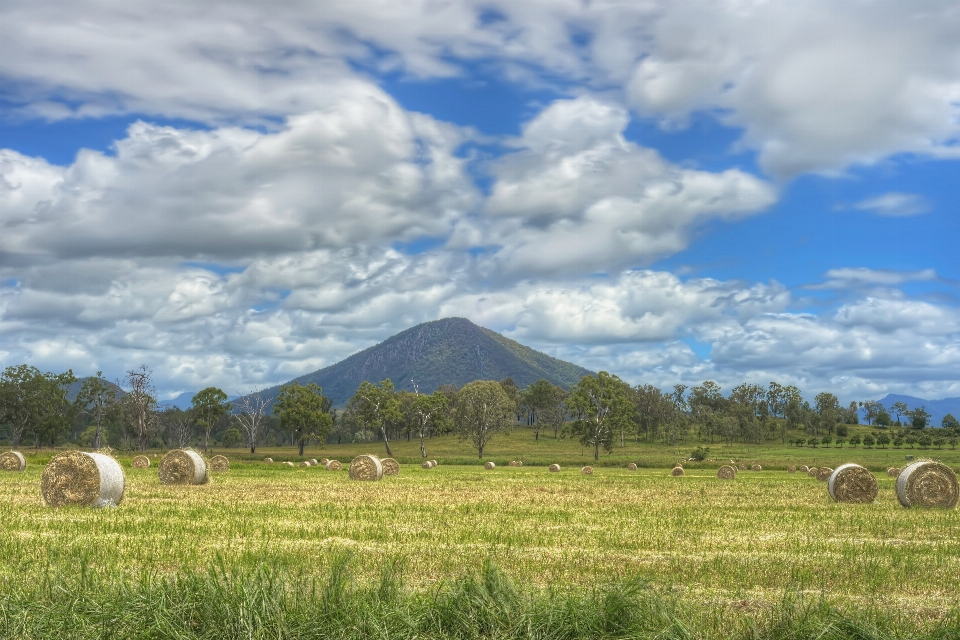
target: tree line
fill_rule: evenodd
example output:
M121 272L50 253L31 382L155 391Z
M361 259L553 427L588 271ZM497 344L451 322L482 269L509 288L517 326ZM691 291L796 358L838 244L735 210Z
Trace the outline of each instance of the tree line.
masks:
M427 458L427 443L433 436L454 433L474 448L480 458L491 439L511 428L527 427L536 441L544 431L556 438L571 437L592 450L595 459L632 439L675 445L694 439L702 443L760 443L776 441L807 446L846 442L846 425L859 424L861 412L866 423L883 430L896 425L889 436L870 436L899 444L919 442L930 417L923 406L911 409L901 402L885 407L878 401L853 402L844 408L835 395L823 391L807 402L796 387L770 382L768 386L744 383L726 393L712 380L691 388L678 384L667 392L651 385L631 385L606 372L584 377L569 390L542 379L521 389L512 379L474 381L461 387L442 385L429 394L397 389L389 378L378 383L363 381L344 407L336 410L317 384L285 384L271 404L259 391L229 402L225 391L211 386L197 393L186 411L159 403L148 366L127 371L123 379L111 384L101 373L83 380L72 402L66 390L79 382L71 371L59 374L45 373L28 365L7 367L0 376L0 436L18 448L24 439L37 447L70 442L97 449L107 444L140 451L152 446L181 448L193 443L208 450L214 437L225 447L246 445L252 454L264 442L297 446L301 455L307 443L381 442L392 457L391 441L418 439L421 456ZM943 421L945 443L960 432L960 423L950 414Z

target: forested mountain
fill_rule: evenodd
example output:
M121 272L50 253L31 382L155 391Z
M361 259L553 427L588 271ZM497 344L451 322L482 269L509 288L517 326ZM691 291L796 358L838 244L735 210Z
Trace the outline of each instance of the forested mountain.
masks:
M551 357L462 318L448 318L417 325L328 367L295 379L301 384L317 383L336 406L344 405L364 379L374 383L390 378L397 389L413 391L414 382L421 393L432 393L439 385L452 384L459 386L480 379L500 380L511 376L521 389L542 378L567 389L592 372L582 367ZM262 391L264 396L272 401L280 390L279 386Z
M928 426L939 427L944 416L948 414L960 418L960 397L946 398L938 400L929 400L917 397L897 394L889 394L879 401L889 410L895 402L904 402L911 410L923 406L930 415Z

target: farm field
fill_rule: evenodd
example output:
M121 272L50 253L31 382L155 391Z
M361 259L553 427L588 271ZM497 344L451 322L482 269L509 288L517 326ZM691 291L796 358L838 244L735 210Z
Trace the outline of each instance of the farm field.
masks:
M543 465L508 468L491 452L499 467L487 472L475 460L468 465L443 464L443 446L434 447L441 466L428 470L406 463L398 476L374 483L352 482L346 473L234 459L230 472L215 474L209 485L190 487L160 486L155 468L131 469L129 456L119 457L128 481L124 501L118 509L46 508L38 492L42 466L51 452L30 456L26 472L0 474L0 500L5 514L0 536L0 617L8 637L30 637L41 606L55 609L42 624L63 616L53 592L96 603L119 584L132 599L183 574L200 578L218 573L249 586L269 578L293 592L328 590L331 575L343 573L355 589L382 590L385 575L398 590L423 594L464 582L464 577L497 566L500 576L528 592L589 594L608 585L645 585L639 598L655 598L663 615L647 621L654 631L682 628L693 637L729 637L732 629L748 638L757 624L774 624L786 607L815 607L824 621L838 615L901 637L954 627L960 578L960 518L957 511L903 509L896 500L893 479L877 472L881 493L875 505L842 505L831 502L824 483L781 471L741 472L733 482L716 480L717 461L687 467L687 476L674 479L664 466L631 472L621 466L597 466L594 476L581 476L578 464L550 474ZM369 444L324 448L325 456L349 459L353 449L376 450ZM825 450L798 450L808 463ZM773 453L746 448L773 465ZM281 459L294 451L268 450L262 453ZM885 465L878 450L868 466ZM834 463L860 459L838 453Z

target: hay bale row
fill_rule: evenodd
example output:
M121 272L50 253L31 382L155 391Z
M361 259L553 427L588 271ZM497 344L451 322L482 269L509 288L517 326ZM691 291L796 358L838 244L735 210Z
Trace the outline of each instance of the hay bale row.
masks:
M810 469L807 465L802 465L799 469L800 471L804 473L808 473Z
M18 472L25 470L26 466L26 461L23 455L18 451L8 451L0 455L0 470Z
M516 460L512 460L514 461L509 462L508 466L511 467L522 467L523 465L522 461Z
M736 468L731 465L724 465L719 468L717 474L717 478L723 480L731 480L735 479L737 472Z
M848 463L840 466L829 475L828 482L828 493L836 502L857 503L870 503L876 500L879 490L879 486L875 477L865 468L856 464Z
M224 472L229 471L230 467L229 459L222 455L214 455L209 462L209 467L211 471L218 472Z
M589 466L586 466L582 467L581 472L582 475L593 475L594 471L593 467L588 465Z
M792 466L788 466L787 471L789 473L795 473L796 471L796 467L791 465Z
M834 471L832 468L827 467L823 467L818 469L816 476L817 481L825 482L829 481L831 476Z
M559 464L551 464L548 468L549 471L554 473L562 471L561 470L561 468Z
M337 460L328 460L324 468L329 471L338 471L342 470L342 464Z
M330 460L326 458L322 458L319 462L319 465L326 467L326 466L329 461Z
M398 476L400 471L400 465L394 458L385 458L380 460L384 476Z
M960 493L960 485L953 470L941 463L930 460L920 460L912 463L903 469L896 481L896 490L899 501L905 507L938 507L950 509L956 507Z
M284 461L280 464L282 464L286 466L293 467L297 466L291 461Z
M312 464L308 461L303 461L298 464L299 468L308 468L312 467Z
M754 464L751 468L752 471L760 471L762 470L762 466L758 464Z
M630 463L627 465L627 469L631 471L636 471L638 467L637 466L635 463Z
M45 504L56 507L71 505L95 507L117 506L122 502L125 485L125 478L119 463L112 457L99 453L91 453L76 451L68 451L54 456L43 470L41 481L41 491Z
M894 478L899 477L900 473L901 473L902 469L898 467L891 467L886 470L887 475Z
M678 465L678 466L674 467L671 472L671 476L676 477L681 477L685 475L685 471L682 467Z
M132 468L141 469L148 468L152 465L149 457L145 455L137 455L131 460L131 464Z
M495 462L489 461L484 464L484 469L487 470L492 470L496 468Z
M815 467L809 467L807 471L807 475L810 477L816 478L817 477L818 469Z
M348 470L350 479L354 480L375 481L382 479L383 475L383 469L378 457L371 455L361 455L354 458L351 462Z
M158 467L158 473L161 484L172 485L199 485L209 483L209 476L207 463L198 452L190 449L173 450L166 454L161 460Z

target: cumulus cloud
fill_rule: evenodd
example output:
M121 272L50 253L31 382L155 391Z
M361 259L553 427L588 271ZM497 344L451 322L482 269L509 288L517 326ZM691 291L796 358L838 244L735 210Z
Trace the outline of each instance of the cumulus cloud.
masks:
M915 271L905 271L881 269L855 268L839 268L829 270L824 274L827 280L823 283L805 286L809 289L857 289L867 287L895 287L908 282L923 282L938 281L939 277L934 269L927 269Z
M895 217L918 215L930 211L930 206L926 199L917 194L910 194L895 192L891 192L883 195L863 200L854 205L854 209L870 211L879 215Z

